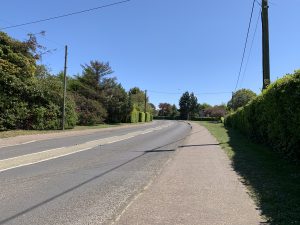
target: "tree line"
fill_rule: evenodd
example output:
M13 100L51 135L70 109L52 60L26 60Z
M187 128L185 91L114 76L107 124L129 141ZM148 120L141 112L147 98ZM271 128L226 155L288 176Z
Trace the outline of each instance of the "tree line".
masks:
M228 114L235 111L240 108L247 104L256 97L256 94L252 91L248 89L241 89L234 93L233 94L231 100L226 104L222 104L213 106L209 104L205 103L201 104L199 103L197 98L193 92L190 93L187 91L183 93L179 100L179 108L174 104L166 103L159 103L159 108L156 114L159 117L164 118L177 119L190 120L202 118L207 117L219 118L224 117Z
M19 41L12 38L3 32L0 32L0 130L17 129L61 129L63 93L63 73L55 74L51 74L50 70L44 65L37 63L41 56L40 52L43 47L39 45L35 36L30 33L27 41ZM124 88L113 75L113 71L109 63L95 60L83 65L82 66L82 73L76 76L67 76L67 83L66 110L66 128L72 128L76 125L93 125L103 123L110 123L131 122L131 118L132 112L146 112L148 116L155 111L154 105L150 103L144 92L139 87L134 87L127 92ZM145 99L147 103L145 106Z

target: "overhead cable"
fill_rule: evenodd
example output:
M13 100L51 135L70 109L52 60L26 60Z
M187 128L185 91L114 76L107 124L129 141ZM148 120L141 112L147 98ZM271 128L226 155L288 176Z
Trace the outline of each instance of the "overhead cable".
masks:
M115 2L110 4L104 5L101 6L88 9L74 12L62 15L51 17L43 19L33 21L20 24L9 26L1 28L0 29L0 30L4 30L19 27L34 24L43 22L53 20L59 19L65 17L71 16L97 10L113 6L125 3L130 1L132 0L125 0L123 1Z

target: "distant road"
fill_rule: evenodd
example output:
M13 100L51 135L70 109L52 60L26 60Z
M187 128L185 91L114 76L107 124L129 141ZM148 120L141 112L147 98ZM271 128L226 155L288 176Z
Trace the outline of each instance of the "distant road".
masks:
M92 133L79 136L72 136L39 141L30 142L20 145L0 148L0 224L18 224L27 225L40 224L45 225L52 224L109 224L127 205L160 171L163 166L175 153L177 147L190 131L190 127L187 123L174 121L160 121L144 126L136 126Z

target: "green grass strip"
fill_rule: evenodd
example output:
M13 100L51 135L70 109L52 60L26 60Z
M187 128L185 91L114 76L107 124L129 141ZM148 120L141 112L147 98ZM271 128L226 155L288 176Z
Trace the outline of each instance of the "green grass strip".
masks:
M200 124L206 127L216 138L228 156L232 161L233 168L242 178L244 183L249 190L250 194L262 212L262 214L268 221L272 225L291 225L300 224L300 166L286 160L266 147L252 142L235 130L225 128L222 123L200 122Z

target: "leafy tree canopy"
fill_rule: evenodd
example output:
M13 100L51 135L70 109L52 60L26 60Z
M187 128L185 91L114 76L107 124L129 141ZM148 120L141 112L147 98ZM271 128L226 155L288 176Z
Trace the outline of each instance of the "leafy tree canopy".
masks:
M239 90L233 94L232 99L228 102L227 107L231 109L236 110L239 108L244 106L249 102L256 97L256 94L252 91L248 89L242 89L240 90Z

